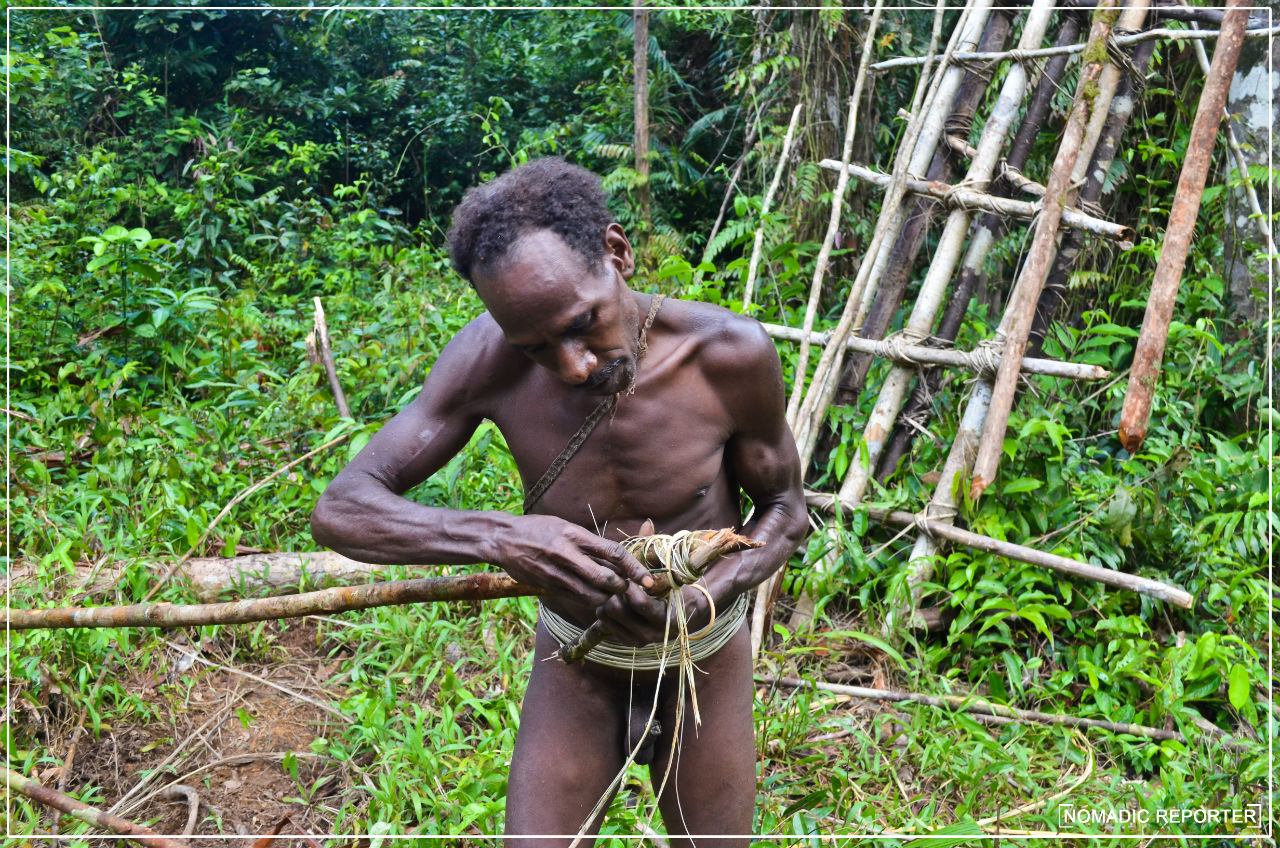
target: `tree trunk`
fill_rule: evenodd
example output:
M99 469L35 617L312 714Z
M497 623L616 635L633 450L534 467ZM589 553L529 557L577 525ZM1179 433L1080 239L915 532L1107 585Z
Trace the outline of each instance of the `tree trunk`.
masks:
M650 150L648 76L649 11L645 5L644 0L640 0L634 12L634 40L633 44L634 84L634 153L635 169L638 175L636 194L639 223L635 236L638 242L638 254L642 261L648 262L645 248L652 225L652 210L649 154Z

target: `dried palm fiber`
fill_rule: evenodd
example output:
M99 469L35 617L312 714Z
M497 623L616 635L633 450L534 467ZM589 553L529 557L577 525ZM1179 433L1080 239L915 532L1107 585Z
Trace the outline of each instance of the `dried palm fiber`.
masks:
M1047 193L1023 265L1012 290L1001 325L1003 332L1002 363L992 384L992 393L971 475L970 496L976 500L996 476L1018 379L1017 365L1025 351L1036 305L1054 256L1062 210L1074 203L1123 71L1107 46L1112 37L1112 17L1099 6L1090 33L1091 50L1084 57L1093 58L1082 69L1076 95L1063 131L1062 139L1046 184ZM1122 11L1118 25L1122 29L1139 29L1146 17L1149 0L1132 0ZM1131 64L1122 53L1124 63Z
M684 625L682 597L677 588L695 584L716 561L725 556L762 545L729 529L717 531L680 531L674 534L653 534L630 537L622 542L623 547L651 570L655 577L654 585L646 590L653 597L670 600L676 611L680 628ZM563 646L553 655L570 664L587 658L601 664L623 669L652 670L661 667L668 646L655 644L638 647L605 641L606 627L599 620L586 629L578 628L543 605L543 614L550 630ZM690 635L681 629L681 650L689 653L695 661L709 656L725 644L736 631L733 616L739 625L745 612L745 596L740 596L740 602L717 618L712 604L712 621L703 631ZM689 652L687 644L695 642L697 648Z
M858 504L864 495L870 474L882 452L916 369L896 363L884 380L876 403L864 427L865 465L861 456L850 464L840 490L841 500ZM949 281L959 260L972 217L968 209L956 208L949 213L917 300L902 332L907 339L924 339L929 334ZM1024 99L1029 75L1025 64L1011 66L986 122L964 182L984 192L994 173L1000 153ZM1054 12L1054 0L1036 0L1030 8L1018 43L1021 50L1041 45Z
M859 338L880 340L884 338L893 316L901 303L928 229L941 209L940 198L918 193L913 199L903 227L889 249L880 251L886 260L877 285L867 287L854 320ZM973 68L965 72L944 127L945 134L959 134L967 138L978 106L991 81L993 68ZM836 404L855 405L873 357L865 353L848 357L834 400ZM1011 30L1011 16L1003 10L996 10L989 19L978 49L995 50L1003 47ZM938 145L925 175L925 181L945 185L951 181L956 158L946 146ZM874 287L874 298L868 297Z
M966 476L974 463L980 433L987 417L992 394L992 383L986 380L977 380L974 385L938 481L922 514L928 518L946 523L954 522L956 502L953 494L956 478ZM916 538L906 568L891 590L890 611L884 624L884 634L893 636L903 620L913 615L922 595L922 584L933 576L933 558L938 552L940 543L932 534L920 533ZM1146 3L1140 0L1121 13L1119 25L1131 29L1140 26L1146 14ZM1096 43L1104 43L1109 27L1106 22L1095 19L1089 39ZM1083 128L1077 120L1072 137L1064 138L1063 146L1080 144ZM997 332L997 337L1007 332L1012 315L1012 303L1005 313ZM1062 183L1062 172L1055 169L1050 182ZM1098 91L1097 98L1105 95L1108 105L1115 87L1109 92ZM1093 150L1083 151L1077 150L1087 161ZM1081 83L1082 88L1088 75L1082 72ZM1063 170L1074 169L1074 161ZM977 245L971 243L970 254ZM1055 187L1055 193L1060 193L1062 188Z
M686 693L696 726L700 724L694 675L696 658L702 658L692 646L698 639L724 638L721 644L705 654L709 656L737 632L745 616L746 594L740 595L724 617L737 622L727 627L715 620L700 633L690 634L687 629L681 594L672 590L684 585L694 585L716 559L733 552L763 545L728 529L718 531L685 531L669 535L652 534L629 538L622 543L635 557L655 572L655 585L646 591L656 596L670 595L662 642L654 644L656 665L626 663L618 666L633 671L648 667L659 672L645 728L638 736L619 770L607 786L570 844L575 847L586 835L586 831L603 811L633 763L654 723L666 670L674 667L677 692L673 727L669 731L677 742L671 746L662 782L654 796L661 797L673 772L685 715ZM636 652L631 646L621 646L619 656ZM718 626L723 636L711 636ZM671 639L673 622L677 636Z
M765 225L786 164L790 155L790 148L804 103L797 103L793 110L773 177L763 200L760 215L760 223L755 232L752 251L749 262L747 279L743 296L743 314L750 314L750 307L752 300L756 275L762 251Z
M972 232L958 281L951 294L943 316L934 333L935 338L948 342L956 338L980 274L980 269L998 232L1002 231L1005 218L989 211L981 217ZM1049 59L1040 75L1025 114L1001 168L1002 175L1025 167L1033 144L1043 125L1070 58L1064 54ZM883 482L896 468L917 433L922 431L932 408L932 398L943 378L940 369L932 369L918 382L908 403L898 418L893 435L881 459L876 477ZM1073 43L1079 35L1080 26L1076 15L1063 16L1055 42L1055 47ZM998 180L991 193L996 196L1007 196L1009 187L1004 180Z
M976 0L964 8L939 63L938 72L931 75L927 63L918 80L912 104L912 114L894 165L893 182L888 186L871 242L851 288L840 320L815 369L814 377L805 393L808 353L807 335L803 340L786 418L796 439L801 467L807 467L815 448L818 429L835 389L836 380L843 358L844 344L852 330L852 321L877 263L869 260L896 238L904 223L902 204L908 170L922 171L931 160L944 128L946 111L937 104L951 104L964 75L961 69L949 66L949 58L956 50L978 42L991 9L991 0ZM761 584L757 592L751 631L753 655L758 654L781 584L781 571ZM946 0L940 0L936 8L928 53L932 56L939 40ZM812 330L811 313L815 313L818 291L811 289L804 330ZM872 44L870 37L864 45L864 57Z

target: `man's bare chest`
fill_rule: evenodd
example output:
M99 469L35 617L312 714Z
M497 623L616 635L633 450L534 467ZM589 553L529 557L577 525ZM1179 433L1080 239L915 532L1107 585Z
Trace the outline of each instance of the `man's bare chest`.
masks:
M726 446L734 430L715 392L692 373L657 373L640 382L635 394L621 397L613 413L601 419L536 505L535 511L554 514L591 528L609 521L616 527L650 518L659 524L697 526L737 522L737 493L726 463ZM510 394L496 417L528 490L555 461L568 441L578 431L601 398L534 381Z

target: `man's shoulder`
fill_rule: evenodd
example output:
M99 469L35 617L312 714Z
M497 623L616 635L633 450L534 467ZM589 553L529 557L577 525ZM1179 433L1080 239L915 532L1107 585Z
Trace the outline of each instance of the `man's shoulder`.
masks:
M524 372L527 361L507 344L501 330L491 316L486 312L469 321L447 344L428 375L428 381L474 400L506 388L509 383Z
M716 305L697 301L673 300L670 304L672 314L671 318L680 333L697 344L699 359L717 370L722 368L737 369L758 367L763 364L777 361L776 349L762 325L756 320Z

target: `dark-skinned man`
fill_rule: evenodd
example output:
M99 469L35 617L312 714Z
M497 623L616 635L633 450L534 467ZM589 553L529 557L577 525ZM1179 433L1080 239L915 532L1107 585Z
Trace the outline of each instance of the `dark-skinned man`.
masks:
M657 787L674 764L658 803L670 835L750 834L756 795L750 649L744 595L785 563L808 528L796 449L785 419L782 375L775 349L758 323L718 307L636 293L626 284L634 269L632 246L610 214L597 176L556 158L530 162L468 193L456 211L449 239L454 267L471 282L487 309L445 346L416 399L382 428L328 487L311 518L315 539L353 558L374 563L493 563L521 583L544 589L534 656L509 774L506 826L508 844L562 844L568 840L524 840L523 836L595 833L603 816L587 821L632 749L641 745ZM764 545L717 561L698 585L680 589L688 630L715 650L695 654L700 728L686 719L676 734L677 672L647 669L638 657L661 655L669 604L645 593L653 578L619 543L648 521L658 533L736 526ZM525 515L422 506L402 497L459 452L485 418L502 431L526 487ZM608 642L577 665L547 658L599 617L607 626ZM656 697L656 731L640 739ZM744 492L755 510L743 527Z

